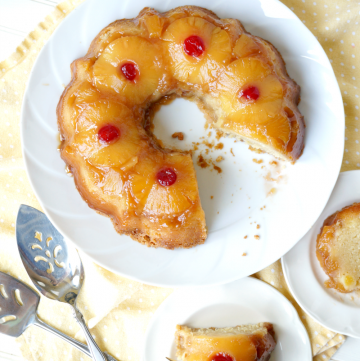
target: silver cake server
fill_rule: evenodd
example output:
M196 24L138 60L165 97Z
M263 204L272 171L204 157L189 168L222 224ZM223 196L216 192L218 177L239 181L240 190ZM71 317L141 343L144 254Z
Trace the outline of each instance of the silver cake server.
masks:
M68 342L75 347L90 357L92 356L87 346L53 328L42 321L37 316L37 310L40 299L40 296L33 290L22 282L7 274L0 272L0 333L2 333L14 337L19 337L29 326L34 325L46 330Z
M85 277L82 262L76 249L65 242L64 238L49 221L45 214L27 205L21 205L18 213L16 225L16 234L17 242L21 258L26 270L35 286L42 294L51 299L70 304L73 308L73 314L79 325L83 331L93 360L98 361L107 361L104 355L92 337L83 317L76 305L76 299L80 292ZM113 358L106 353L106 357L111 361L117 361Z

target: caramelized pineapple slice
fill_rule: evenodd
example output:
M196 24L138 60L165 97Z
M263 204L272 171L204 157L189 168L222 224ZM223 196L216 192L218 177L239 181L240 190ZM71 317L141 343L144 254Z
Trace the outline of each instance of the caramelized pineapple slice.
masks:
M138 205L145 213L160 216L178 214L191 207L194 202L199 199L195 173L192 161L190 156L176 153L165 154L155 151L147 157L141 160L130 177L130 182L131 193Z
M140 136L131 112L125 105L105 100L99 100L95 102L88 104L77 119L76 128L73 142L76 146L77 150L84 156L91 165L105 167L118 167L120 169L130 162L137 158L137 154L140 146Z
M148 31L150 39L151 38L159 38L161 35L164 23L165 23L165 19L155 14L150 14L144 16L143 20Z
M65 107L65 111L69 117L71 121L72 131L76 126L76 119L83 110L87 103L94 102L100 98L100 93L90 82L84 81L77 86L77 88L73 89L72 93L67 99L68 106Z
M271 142L280 142L283 146L287 144L291 136L291 130L288 118L282 109L283 103L283 89L282 85L275 75L273 75L270 67L260 60L255 58L242 58L230 64L220 78L218 83L219 93L219 98L227 115L226 120L222 121L222 126L242 135L254 137L261 141L267 140Z
M247 57L258 54L261 52L260 46L256 43L254 39L248 35L244 33L239 38L236 42L233 51L234 55L240 58L241 57Z
M174 21L166 30L162 38L165 42L168 60L175 78L180 81L195 84L207 84L217 78L220 70L230 62L232 49L230 37L226 31L201 18L195 17L186 17Z
M141 104L153 94L158 88L160 81L164 74L160 45L150 43L149 41L143 38L135 36L118 38L107 46L107 47L94 64L93 69L93 77L94 85L101 91L115 95L121 100L128 105L134 105Z

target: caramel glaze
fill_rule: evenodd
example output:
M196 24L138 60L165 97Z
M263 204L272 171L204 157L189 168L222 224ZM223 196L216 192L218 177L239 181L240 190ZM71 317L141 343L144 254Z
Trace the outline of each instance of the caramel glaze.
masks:
M220 19L212 12L203 8L192 6L183 6L164 13L159 13L153 9L144 8L136 18L118 20L103 29L91 43L88 53L82 58L75 60L71 65L71 81L62 94L57 109L58 124L62 140L60 151L61 156L74 176L74 180L78 191L91 208L111 218L117 232L129 235L134 239L149 246L173 249L177 247L188 248L204 242L206 237L205 219L198 194L191 199L191 206L183 212L172 214L164 218L156 215L143 215L132 198L124 193L122 201L112 196L104 195L91 181L101 183L102 172L108 172L108 168L93 166L73 150L71 145L74 119L85 109L86 105L75 105L76 98L75 93L85 81L95 86L94 80L94 66L110 44L124 37L144 38L156 48L162 47L160 37L174 21L189 17L201 18L228 34L232 49L241 34L247 34L259 47L259 52L251 57L266 61L283 87L284 100L289 106L285 108L292 135L282 151L289 161L295 161L302 154L304 143L305 124L297 106L300 100L300 87L288 76L283 59L273 45L262 39L247 33L240 22L234 19ZM160 80L157 89L140 104L126 103L125 94L103 93L97 89L97 99L126 104L133 114L141 146L139 157L145 157L146 148L152 155L156 149L163 159L170 155L182 154L185 159L191 159L187 152L180 153L163 147L161 142L153 134L152 118L159 107L170 102L175 98L180 96L196 101L200 109L205 115L208 121L215 123L217 119L212 108L201 99L201 94L208 94L216 97L216 91L211 83L200 84L178 81L170 74L168 65L165 65L163 76ZM230 62L238 58L232 52ZM189 168L189 174L194 171ZM195 180L195 174L190 177ZM150 230L153 234L149 235Z
M275 337L275 333L273 327L273 325L269 323L265 323L264 325L268 330L268 334L264 335L266 336L261 337L257 335L253 335L249 336L251 339L256 348L257 356L257 357L256 361L267 361L271 358L271 353L274 349L276 345Z

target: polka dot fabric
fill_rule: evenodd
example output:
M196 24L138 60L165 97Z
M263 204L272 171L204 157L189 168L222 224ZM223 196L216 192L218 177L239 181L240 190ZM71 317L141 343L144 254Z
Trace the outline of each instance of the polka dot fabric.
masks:
M360 86L358 86L360 78L360 45L358 40L360 35L360 2L352 0L341 0L337 1L329 0L314 1L306 0L286 0L281 1L290 8L316 37L324 49L332 65L339 84L343 99L344 105L346 126L345 135L345 145L344 156L341 171L346 171L360 168Z
M0 139L0 270L31 284L18 255L15 238L15 222L18 208L21 202L41 209L32 191L26 175L22 158L19 127L21 103L27 79L37 55L48 38L58 25L82 0L73 0L61 3L19 46L14 54L0 64L0 125L2 132ZM83 255L87 278L79 302L80 307L98 344L119 360L126 361L140 361L143 341L146 328L153 314L166 297L172 293L172 289L158 288L141 284L113 274L94 264ZM345 0L282 0L294 12L317 38L325 50L330 59L340 86L344 102L346 118L345 149L342 171L360 168L360 90L357 86L357 81L360 77L360 66L358 60L360 56L358 40L360 33L358 23L360 19L360 2ZM284 294L294 305L309 334L315 361L328 361L344 341L344 336L325 329L314 321L302 311L290 294L283 276L280 261L253 275L270 284ZM44 361L91 360L70 346L37 328L31 327L18 340L25 359L31 361ZM83 336L74 320L68 307L42 298L39 313L42 319L63 332L84 341Z

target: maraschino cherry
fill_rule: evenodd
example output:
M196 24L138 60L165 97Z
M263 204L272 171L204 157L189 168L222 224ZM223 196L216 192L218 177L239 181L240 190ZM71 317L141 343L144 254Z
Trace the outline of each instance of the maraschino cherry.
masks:
M218 353L211 358L211 361L234 361L234 359L228 354L220 352L221 353Z
M244 99L248 101L255 101L259 98L260 94L259 90L257 87L253 86L250 86L245 89L240 91L239 96Z
M163 168L158 172L156 176L158 183L162 186L170 186L174 184L176 182L177 176L175 172L172 168Z
M112 125L107 125L100 128L100 130L98 132L98 137L101 142L107 143L111 142L120 137L120 131L116 126Z
M189 56L198 57L203 54L205 50L205 46L203 40L198 36L194 35L185 39L184 44L184 49L185 53L189 55Z
M124 76L124 77L130 81L131 81L135 80L136 76L137 76L138 72L136 65L132 63L126 63L122 65L120 69Z

